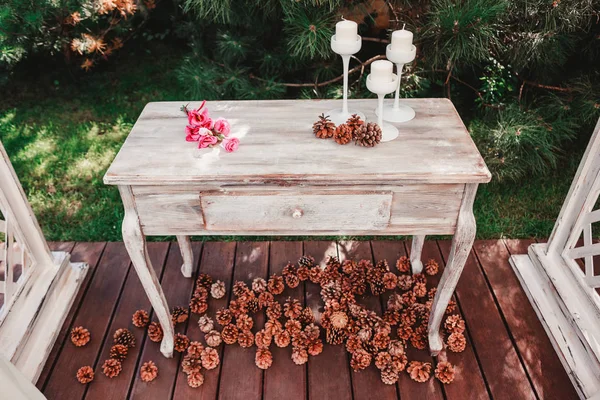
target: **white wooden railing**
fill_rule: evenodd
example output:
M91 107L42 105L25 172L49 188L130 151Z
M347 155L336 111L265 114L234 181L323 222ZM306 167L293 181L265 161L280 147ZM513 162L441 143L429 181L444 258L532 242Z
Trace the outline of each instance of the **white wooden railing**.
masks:
M511 263L569 375L581 398L590 399L600 397L600 297L597 290L600 286L600 265L594 266L594 257L600 256L600 243L593 240L593 225L600 222L600 208L595 208L600 194L600 119L594 131L548 242L531 245L527 255L511 256Z
M2 298L0 313L0 354L13 363L26 377L35 382L38 376L87 270L87 264L70 264L70 254L63 252L54 252L50 251L40 228L3 146L0 141L0 242L0 273L0 294Z

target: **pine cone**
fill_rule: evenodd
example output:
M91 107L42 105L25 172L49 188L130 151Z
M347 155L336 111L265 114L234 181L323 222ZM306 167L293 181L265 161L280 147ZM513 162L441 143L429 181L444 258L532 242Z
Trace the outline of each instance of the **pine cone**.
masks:
M421 382L421 383L425 382L430 378L431 368L431 363L415 361L411 361L408 366L407 371L412 379L417 382Z
M206 369L209 370L216 368L219 364L220 360L218 352L214 348L208 347L204 349L201 355L202 366Z
M211 286L213 282L213 279L207 274L199 274L199 275L196 281L196 286L199 287L203 287L208 290Z
M312 356L316 356L320 354L323 350L323 342L319 339L312 341L308 344L308 349L307 347L308 354Z
M342 343L347 336L347 331L344 329L340 329L331 327L326 330L326 339L327 343L334 345L337 345Z
M211 285L211 291L210 289L211 296L215 299L220 299L224 297L226 293L226 288L224 282L220 281L217 281Z
M200 357L193 357L188 354L183 357L183 359L181 363L182 371L187 374L189 374L193 372L200 372L202 368L201 361Z
M451 333L447 339L447 341L448 349L453 352L461 352L465 350L466 346L466 339L463 333Z
M297 299L293 299L289 296L288 298L284 305L284 314L287 318L294 319L298 319L301 315L303 308L301 303Z
M140 369L140 376L142 381L145 382L150 382L154 380L157 376L158 372L158 369L156 365L153 361L144 362Z
M388 347L390 340L389 333L385 331L378 331L373 337L372 343L376 348L380 350L385 349Z
M261 309L266 307L274 301L274 295L267 291L263 291L265 292L260 293L258 297L259 308L261 308Z
M351 129L353 134L355 133L354 132L359 126L364 125L364 121L362 120L358 114L353 114L346 122L346 123Z
M353 133L354 129L353 128L346 124L341 124L336 128L333 136L336 143L341 144L339 145L344 145L348 143L352 140L353 136Z
M362 342L358 336L359 335L352 334L354 335L349 335L347 340L346 343L346 349L349 353L353 353L359 349L362 349Z
M397 334L399 338L406 341L411 339L410 338L412 337L413 331L412 327L409 325L403 324L401 323L398 327Z
M427 289L425 283L423 283L417 282L413 287L413 293L414 291L416 297L421 298L425 297L427 294Z
M276 319L270 319L265 323L265 327L264 329L266 333L267 334L271 336L272 336L283 331L283 328L280 322Z
M315 320L314 315L311 308L309 307L305 307L298 318L300 322L306 324L310 324L314 322Z
M255 334L255 340L256 346L260 349L266 349L270 346L272 338L272 336L267 333L264 329L262 329Z
M315 283L319 284L321 280L322 274L322 269L318 266L313 266L309 271L309 278L312 283Z
M435 377L443 383L446 384L450 384L454 380L455 372L454 366L448 362L439 362L436 367L435 372Z
M147 329L149 339L154 342L160 342L163 338L163 332L162 328L158 322L152 322L148 327L148 331Z
M147 326L149 322L149 313L144 310L138 310L133 314L132 319L132 321L133 325L139 328L142 328Z
M375 365L377 369L383 370L390 366L392 362L392 356L387 352L383 351L378 353L375 358Z
M447 332L451 334L452 333L463 333L465 330L465 323L463 319L458 315L451 315L446 318L444 325L444 326Z
M222 340L221 335L218 331L214 330L211 330L210 332L205 335L205 340L207 345L214 348L219 346L221 344Z
M371 364L372 358L371 354L366 351L362 349L357 349L352 355L350 364L352 368L355 372L365 369Z
M204 382L204 377L201 372L197 371L198 372L193 372L188 375L187 378L187 382L189 386L193 388L197 388L201 386Z
M383 277L383 281L384 287L388 290L392 290L396 288L397 284L397 276L392 272L387 271L384 275Z
M275 295L281 294L284 290L285 288L283 279L281 276L273 275L272 275L268 282L268 286L269 292Z
M254 323L253 319L246 314L243 314L238 317L236 321L236 325L239 329L243 331L252 329Z
M428 299L432 302L437 292L437 287L432 287L428 292Z
M253 280L252 285L252 290L258 294L259 294L266 291L267 289L267 283L264 278L258 277Z
M76 327L71 330L71 340L72 342L75 346L80 347L85 345L90 341L91 337L90 332L86 329L81 326L77 327Z
M200 357L202 352L204 349L204 347L201 342L197 341L193 341L191 342L190 342L188 347L187 350L187 354L192 357L196 358Z
M439 270L439 266L437 262L433 259L430 259L427 263L425 267L425 271L428 275L432 276L437 274Z
M301 365L305 364L308 360L308 353L306 349L300 348L293 348L291 357L293 361L296 365Z
M235 297L239 298L245 296L250 290L245 282L241 281L236 281L233 286L232 291Z
M171 315L172 321L174 325L176 324L185 322L188 319L189 313L188 309L185 308L180 306L176 306L178 307L173 308Z
M109 357L118 360L122 362L124 361L127 355L128 351L128 347L125 346L120 344L117 344L112 346L109 352Z
M103 364L102 368L105 375L110 378L113 378L119 375L122 369L122 365L120 361L115 359L110 359L106 360Z
M195 289L193 294L192 297L196 297L202 300L207 301L208 299L208 289L203 286L197 286Z
M86 384L94 380L94 373L93 369L89 366L84 366L78 369L76 376L77 380L82 384Z
M400 311L396 310L389 309L384 312L383 317L384 321L393 326L397 325L399 323L400 319Z
M404 348L404 347L401 341L397 340L391 340L388 346L388 352L393 356L400 356L404 354L405 353Z
M290 288L297 288L300 283L300 278L297 276L299 275L290 275L285 277L285 284Z
M237 327L236 326L232 324L227 324L223 329L221 333L221 339L227 344L232 344L236 343L239 332Z
M239 330L238 338L237 340L240 347L245 348L249 348L253 346L254 344L254 334L249 330Z
M266 314L269 319L275 320L281 317L282 313L282 308L281 304L275 301L273 301L268 305L266 310Z
M282 331L275 334L274 337L274 341L277 346L281 348L285 348L289 345L291 341L291 337L288 331L284 330L282 330Z
M174 338L174 350L178 352L185 352L188 347L190 343L190 342L189 338L185 335L180 333L177 333Z
M200 329L203 333L207 333L214 329L214 325L213 321L208 315L204 315L199 318L198 323Z
M397 261L396 266L399 272L401 272L406 273L410 271L410 262L407 256L401 256Z
M321 114L318 121L313 124L313 132L316 137L324 139L332 137L334 133L335 129L335 124L328 118L330 117L323 114Z
M314 323L311 323L304 328L304 332L306 335L308 339L313 341L319 339L320 335L320 330L318 326Z
M301 267L305 267L309 269L313 267L315 262L315 259L311 256L303 255L298 261L298 266Z
M265 370L269 368L272 364L272 356L271 352L267 349L263 349L259 348L256 352L255 359L255 364L261 369Z
M445 312L446 315L454 313L457 309L457 305L455 301L454 300L450 300L446 309Z
M309 271L310 271L309 267L302 265L300 265L297 270L297 275L299 280L301 281L305 281L309 279Z
M202 297L195 296L193 297L192 297L189 304L190 310L192 313L200 315L205 313L208 309L208 304L206 300L201 298Z
M380 143L382 134L381 128L375 123L367 123L356 128L354 140L355 140L355 144L366 147L373 147Z
M399 372L397 373L402 372L405 368L408 362L407 356L404 354L402 354L398 356L392 356L392 361L391 366L394 371Z
M406 291L411 289L413 284L413 280L411 276L409 275L401 275L398 277L397 284L399 289Z
M286 322L285 327L285 329L289 332L292 338L296 336L301 333L302 328L301 323L297 320L290 319Z
M405 307L409 307L416 302L417 299L415 293L412 291L408 291L403 294L402 295L402 300Z
M416 328L411 336L410 341L412 346L417 349L422 350L427 346L427 331L425 326L424 325L420 325L420 326Z
M381 379L383 383L389 385L393 385L398 381L399 377L399 373L394 370L393 368L389 367L382 370L381 371Z
M252 313L253 314L259 311L260 307L258 298L255 296L251 296L249 300L248 301L247 308L248 312Z
M221 309L217 311L216 316L216 320L220 325L225 326L231 323L233 316L232 312L228 309Z
M116 344L120 344L125 346L129 348L135 347L136 342L135 337L128 329L123 328L116 330L113 337L115 345Z
M337 311L332 313L329 319L330 319L333 328L342 329L346 328L346 327L348 323L348 317L345 313L340 311Z

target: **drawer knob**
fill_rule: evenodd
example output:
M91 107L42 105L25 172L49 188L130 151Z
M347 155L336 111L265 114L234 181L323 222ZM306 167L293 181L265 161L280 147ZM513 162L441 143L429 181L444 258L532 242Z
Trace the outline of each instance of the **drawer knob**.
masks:
M296 219L302 217L303 213L301 209L295 209L292 214L292 217Z

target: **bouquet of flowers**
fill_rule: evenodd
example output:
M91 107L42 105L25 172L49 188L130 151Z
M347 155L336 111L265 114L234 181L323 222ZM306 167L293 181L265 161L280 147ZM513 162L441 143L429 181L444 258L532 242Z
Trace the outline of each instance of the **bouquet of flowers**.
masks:
M207 107L205 107L206 101L203 101L201 105L196 109L189 109L186 105L181 108L186 114L188 118L188 124L185 129L186 133L186 141L191 142L198 142L198 148L207 148L219 145L224 148L226 152L232 152L236 151L239 145L239 139L234 137L229 137L231 130L229 122L223 118L218 118L214 120L211 118Z

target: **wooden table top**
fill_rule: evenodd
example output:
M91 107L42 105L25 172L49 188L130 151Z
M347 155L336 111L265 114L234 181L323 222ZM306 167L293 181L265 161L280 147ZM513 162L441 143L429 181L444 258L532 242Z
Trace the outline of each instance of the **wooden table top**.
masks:
M180 107L187 102L156 102L147 104L104 178L105 184L134 185L169 185L203 183L260 183L363 184L367 185L388 182L401 183L484 183L490 181L491 175L452 103L446 99L402 99L403 103L409 105L416 111L416 118L409 122L396 125L400 132L397 139L369 149L351 144L340 146L332 140L317 139L312 132L312 125L321 113L341 106L341 100L214 101L206 102L212 118L225 117L232 124L232 135L240 139L239 150L228 154L220 148L198 150L197 143L185 142L185 127L188 121ZM374 111L376 99L349 100L350 108L361 110L369 121L377 121ZM191 102L189 107L198 107L200 102Z

